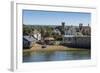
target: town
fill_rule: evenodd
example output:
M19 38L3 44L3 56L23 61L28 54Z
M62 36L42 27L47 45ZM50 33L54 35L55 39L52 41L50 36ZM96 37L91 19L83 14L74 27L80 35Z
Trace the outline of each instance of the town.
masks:
M84 24L80 23L79 22L79 26L75 26L71 25L70 26L66 26L66 23L65 22L61 22L60 25L29 25L23 24L23 49L25 50L29 49L34 50L46 50L44 49L49 50L65 50L68 48L66 47L77 48L81 48L90 49L91 47L91 28L89 24L86 25L88 26L84 26Z

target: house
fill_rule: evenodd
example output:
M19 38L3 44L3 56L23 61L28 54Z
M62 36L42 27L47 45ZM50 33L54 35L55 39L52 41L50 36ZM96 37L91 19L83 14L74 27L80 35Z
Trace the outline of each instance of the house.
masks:
M65 30L65 35L63 35L63 44L69 46L73 47L86 48L90 48L91 46L91 42L90 31L90 27L86 26L83 27L81 24L79 27L79 31L77 32L76 28L71 26L69 29Z
M41 33L40 33L36 30L34 30L32 36L39 41L40 39L41 41Z
M34 42L35 44L36 40L36 39L31 36L25 35L27 36L23 36L23 49L28 49L32 47L33 45Z
M65 34L63 35L76 35L77 34L76 29L75 27L71 26L69 28L65 29Z
M54 38L52 37L47 37L44 39L46 44L49 45L53 45L54 43Z
M54 34L61 35L61 33L58 29L54 29L53 32Z
M90 36L91 35L91 31L90 27L86 26L84 26L80 31L83 35L87 35Z

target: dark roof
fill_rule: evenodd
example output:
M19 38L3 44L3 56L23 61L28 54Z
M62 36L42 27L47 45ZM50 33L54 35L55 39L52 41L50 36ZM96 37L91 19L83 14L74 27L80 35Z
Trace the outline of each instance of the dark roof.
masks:
M33 42L31 41L36 41L36 39L31 36L24 36L22 37L28 41Z

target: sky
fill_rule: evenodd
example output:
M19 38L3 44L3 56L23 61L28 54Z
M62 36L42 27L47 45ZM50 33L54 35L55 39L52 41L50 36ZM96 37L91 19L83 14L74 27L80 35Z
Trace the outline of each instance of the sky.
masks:
M72 12L63 12L49 11L43 11L37 10L39 11L35 10L23 10L23 14L22 12L23 18L22 16L23 20L23 24L28 25L61 25L62 22L65 22L65 25L70 25L77 26L80 24L78 23L83 23L84 26L87 26L89 24L90 26L91 22L91 14L90 13L86 13Z

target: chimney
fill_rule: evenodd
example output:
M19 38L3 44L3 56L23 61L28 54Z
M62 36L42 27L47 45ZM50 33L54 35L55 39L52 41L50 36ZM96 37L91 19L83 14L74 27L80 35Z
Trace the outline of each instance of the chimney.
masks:
M63 34L65 34L65 22L62 22L62 26Z
M83 24L81 22L79 25L79 29L81 30L83 28Z
M62 27L65 28L65 22L62 22Z
M90 26L88 23L88 28Z

